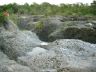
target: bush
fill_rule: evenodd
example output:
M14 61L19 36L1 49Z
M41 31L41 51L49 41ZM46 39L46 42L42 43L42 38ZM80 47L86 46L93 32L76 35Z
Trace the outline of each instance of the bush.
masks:
M94 0L92 4L91 2L91 13L94 15L96 15L96 1Z
M35 29L39 31L41 31L44 27L44 25L42 21L38 21L35 25Z
M16 24L18 24L19 17L15 14L11 14L9 17L9 19L10 19Z
M0 25L1 27L6 19L5 15L4 17L2 13L0 13Z

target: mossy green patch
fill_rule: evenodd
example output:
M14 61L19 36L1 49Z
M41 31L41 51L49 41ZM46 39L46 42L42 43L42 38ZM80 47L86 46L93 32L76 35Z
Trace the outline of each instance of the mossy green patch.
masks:
M19 18L16 14L12 14L9 16L9 20L10 19L16 24L18 24L18 20Z
M39 31L41 31L44 27L44 25L42 21L38 21L35 25L35 29Z

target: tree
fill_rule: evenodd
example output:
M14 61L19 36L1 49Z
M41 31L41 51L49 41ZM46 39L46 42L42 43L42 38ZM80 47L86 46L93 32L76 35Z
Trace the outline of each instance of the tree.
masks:
M94 15L96 15L96 0L94 0L92 4L91 2L91 13Z
M18 13L19 5L15 3L12 4L13 12L14 13Z

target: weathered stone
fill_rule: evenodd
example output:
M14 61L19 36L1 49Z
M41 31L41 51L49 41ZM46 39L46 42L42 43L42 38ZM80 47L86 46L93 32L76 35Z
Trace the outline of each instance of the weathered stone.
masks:
M56 72L96 72L96 44L92 44L85 42L84 42L80 40L66 39L64 40L59 40L55 41L52 43L50 43L47 47L46 45L46 50L39 53L40 52L36 52L36 54L34 53L33 55L33 53L35 49L32 52L32 54L25 56L23 56L18 58L18 62L24 65L28 66L33 70L36 72L39 72L43 70L43 71L46 70L51 70L48 72L52 72L52 70Z
M57 29L49 35L49 39L55 40L58 39L78 39L93 43L96 43L96 29L94 29L94 25L91 23L84 22L80 21L82 22L78 21L73 21L75 22L72 21L70 22L65 22L61 27Z
M33 49L31 48L37 47L35 46L41 45L42 41L39 40L35 33L33 33L29 31L22 31L12 32L6 31L2 31L0 34L0 44L1 48L0 49L11 58L11 59L16 58L19 56L25 55L25 53L31 50Z
M4 53L0 51L0 72L33 72L31 69L25 66L23 66L17 63L13 60L11 60L4 54L2 54Z

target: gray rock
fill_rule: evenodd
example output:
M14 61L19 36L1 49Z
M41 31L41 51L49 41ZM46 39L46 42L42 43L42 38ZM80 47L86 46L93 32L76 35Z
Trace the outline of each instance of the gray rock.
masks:
M59 27L59 26L63 23L59 20L63 17L59 16L61 17L57 16L56 16L45 18L42 16L21 16L18 23L18 27L21 29L33 30L31 31L34 32L38 35L40 39L44 41L48 40L48 35ZM36 23L37 25L39 21L42 21L44 26L41 31L38 31L38 29L35 29Z
M64 24L53 32L49 35L49 39L55 40L58 39L78 39L93 43L96 43L96 29L94 29L94 25L91 23L89 23L85 21L67 21L69 22L64 22Z
M70 39L67 39L63 40L58 40L50 44L49 44L48 48L50 48L51 46L52 50L53 50L58 54L57 59L59 61L60 65L59 67L62 68L57 71L60 72L59 70L61 70L61 72L65 71L68 72L66 71L73 72L95 72L96 70L95 68L96 64L96 44L92 44L84 42L80 40L76 40L72 39L68 40ZM65 61L67 63L66 65L62 63Z
M41 15L37 15L39 16L20 16L18 19L18 27L21 29L23 29L26 30L24 29L31 30L34 28L34 24L42 19L44 17Z
M63 16L55 16L53 17L49 17L42 20L43 22L44 27L43 27L41 31L38 32L35 28L35 31L33 32L36 32L40 39L44 41L53 41L57 39L78 39L86 41L92 43L96 43L96 26L95 21L89 20L91 18L83 17L85 18L81 17L67 17L69 18L67 19L68 20L64 19L64 21L61 20L64 18ZM65 19L66 17L67 18L66 16Z
M4 28L8 31L18 31L18 29L17 25L13 23L13 21L8 19L8 20L5 21L3 25Z
M92 44L85 42L84 42L80 40L68 39L64 39L66 40L58 40L51 43L47 46L46 45L46 50L45 50L40 53L41 52L37 52L35 55L35 53L31 55L23 56L18 58L18 62L22 64L30 67L33 71L38 72L43 72L41 71L48 72L46 71L51 72L96 72L96 44ZM32 52L34 52L33 50Z
M45 50L45 51L39 52L37 49L34 49L35 50L38 51L38 52L35 53L33 50L31 53L29 52L27 56L23 56L18 58L18 63L21 63L22 65L25 65L31 68L33 71L35 71L35 72L57 72L57 71L54 66L56 65L56 62L54 61L54 57L57 55L55 53L54 51L48 51L48 50ZM39 50L41 49L42 50L41 48ZM29 55L29 54L31 54ZM34 53L34 54L33 54Z
M53 41L57 39L78 39L93 43L96 43L96 21L95 23L96 18L94 17L88 16L90 17L78 16L61 16L57 15L59 16L50 16L46 18L43 16L23 16L19 17L18 21L18 25L20 29L24 29L31 30L31 31L36 33L42 41ZM35 25L39 22L37 21L43 21L44 27L43 26L42 30L38 31L38 29L35 29ZM79 30L79 34L78 32Z
M29 31L19 31L15 32L5 31L1 31L0 36L0 44L1 48L0 49L12 59L14 58L14 59L18 57L16 56L20 56L25 55L25 53L31 50L33 50L31 49L37 46L41 44L39 43L43 42L39 40L35 33L33 33Z
M2 52L1 51L0 49L0 64L4 62L9 60L8 56L6 55Z
M93 28L96 29L96 21L91 21L92 25L93 23Z
M41 31L39 32L38 33L36 29L35 28L35 32L37 32L37 34L41 40L46 41L51 41L51 39L47 36L51 35L49 34L55 31L57 29L62 25L62 22L60 21L60 17L56 17L58 16L54 17L49 17L42 20L43 22L44 27L43 27Z
M5 63L0 64L0 72L33 72L31 69L25 66L23 66L19 64L18 64L14 61L10 60L7 62L3 62Z
M11 60L4 54L0 51L0 72L33 72L31 69L25 66L23 66L17 63L13 60Z

